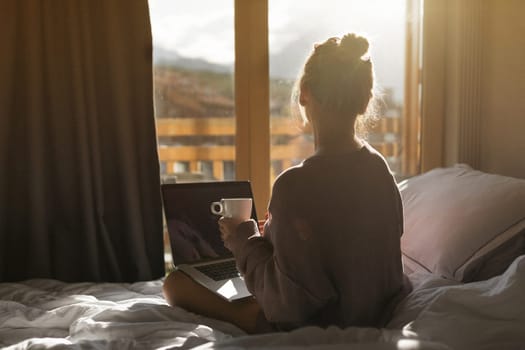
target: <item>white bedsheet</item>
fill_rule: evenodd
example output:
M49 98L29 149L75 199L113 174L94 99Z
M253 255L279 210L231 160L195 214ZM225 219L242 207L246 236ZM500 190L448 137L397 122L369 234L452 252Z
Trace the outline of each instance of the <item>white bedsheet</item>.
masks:
M525 255L515 261L504 274L487 281L467 284L459 284L429 275L411 275L415 289L398 307L388 329L350 328L342 330L335 327L324 329L312 327L304 328L288 333L248 336L233 325L193 314L181 309L169 307L161 296L161 280L128 284L64 283L52 280L31 280L20 283L0 283L0 347L11 349L168 349L175 348L228 349L251 348L297 349L307 347L320 349L525 349Z

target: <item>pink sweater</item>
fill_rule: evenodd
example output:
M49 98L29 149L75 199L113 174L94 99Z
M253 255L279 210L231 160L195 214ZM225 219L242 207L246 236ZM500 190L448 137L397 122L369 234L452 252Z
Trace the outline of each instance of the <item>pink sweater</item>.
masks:
M314 156L282 173L275 182L269 207L269 217L264 229L264 237L258 234L257 225L252 221L241 224L235 234L230 237L226 243L235 256L238 267L244 277L248 287L261 306L267 319L281 329L290 329L306 325L317 325L323 327L330 325L379 327L384 325L386 315L392 304L402 293L404 282L401 259L400 240L403 230L403 218L401 198L394 179L381 155L367 145L360 150L347 154L328 156Z

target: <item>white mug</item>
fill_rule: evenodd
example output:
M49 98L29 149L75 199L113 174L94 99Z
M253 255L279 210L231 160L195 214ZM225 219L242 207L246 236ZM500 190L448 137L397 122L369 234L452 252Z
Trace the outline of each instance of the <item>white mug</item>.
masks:
M219 215L230 218L235 218L243 220L247 220L251 218L252 206L252 198L224 198L217 202L212 202L210 208L211 212L216 215Z

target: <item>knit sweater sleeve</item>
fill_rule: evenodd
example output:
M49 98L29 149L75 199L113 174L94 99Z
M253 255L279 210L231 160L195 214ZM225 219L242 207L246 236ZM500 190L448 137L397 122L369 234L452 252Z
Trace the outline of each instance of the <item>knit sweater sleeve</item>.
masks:
M293 215L293 210L289 207L291 196L297 195L290 191L291 187L286 185L287 180L280 177L274 185L272 198L269 207L269 218L265 225L265 237L259 236L255 222L251 221L241 224L234 235L230 236L227 244L232 251L236 259L238 267L244 276L246 284L261 306L267 319L272 322L287 324L295 326L305 324L320 313L324 306L336 297L336 293L324 266L321 249L308 224L307 220Z

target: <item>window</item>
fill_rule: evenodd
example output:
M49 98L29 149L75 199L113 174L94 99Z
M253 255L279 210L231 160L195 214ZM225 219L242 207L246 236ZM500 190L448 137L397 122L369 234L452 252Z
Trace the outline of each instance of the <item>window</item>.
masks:
M174 181L225 180L234 179L235 147L235 111L233 74L234 68L234 11L233 0L195 1L149 0L154 48L154 76L155 108L162 177L164 182Z
M166 182L176 176L178 181L223 180L238 178L250 178L256 187L271 186L272 181L279 172L300 161L313 152L312 136L302 129L302 124L291 116L290 97L291 87L314 43L351 31L365 34L371 42L371 54L374 64L378 91L382 97L381 119L368 135L368 141L387 158L392 169L400 179L418 171L418 124L419 0L328 0L321 2L307 2L296 0L241 1L227 0L198 0L191 2L179 0L149 0L154 46L155 101L162 175ZM269 130L265 141L271 145L266 162L260 140L253 140L253 135L263 134L265 125ZM250 68L254 60L261 60L261 52L267 56L269 68L257 71ZM264 167L268 168L267 180L257 181L253 178ZM269 118L252 115L266 103ZM264 78L268 80L268 98L264 95ZM261 23L268 26L267 31L261 29ZM235 62L235 57L241 58L245 62ZM234 91L234 85L240 85L241 89ZM239 125L245 129L236 132ZM259 89L257 93L245 91ZM254 124L263 125L257 129Z
M370 41L378 91L382 97L380 122L369 132L368 141L384 155L398 179L417 173L419 168L419 51L421 0L329 0L308 2L297 0L149 0L154 45L155 103L159 142L159 150L163 180L191 181L208 180L248 179L252 181L259 217L263 217L273 180L282 170L299 162L313 152L312 138L291 115L290 98L291 87L314 43L349 32L363 33Z
M306 2L299 0L269 0L270 113L271 127L271 148L272 180L282 170L301 161L313 152L313 137L303 128L298 118L293 119L289 101L290 90L315 42L322 42L332 36L340 36L351 31L362 34L369 39L371 45L370 54L373 61L375 73L376 93L380 98L378 105L379 121L369 130L368 141L385 156L392 170L399 179L415 173L417 167L417 154L410 157L406 156L405 142L414 142L403 137L407 111L405 101L406 90L410 85L405 86L407 49L412 49L413 42L406 42L409 36L413 40L411 29L407 24L418 25L418 23L411 23L406 19L414 20L414 10L407 6L414 6L415 1L399 0L327 0L320 2Z

